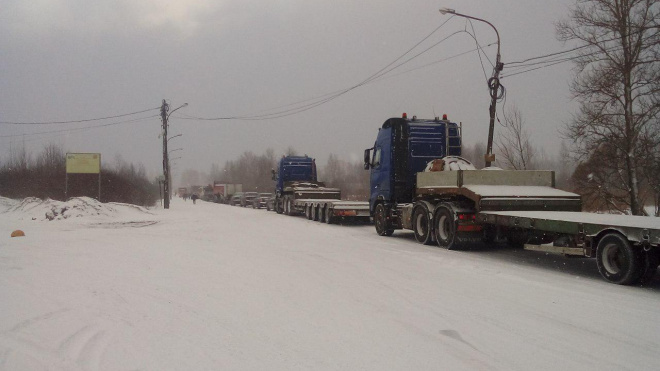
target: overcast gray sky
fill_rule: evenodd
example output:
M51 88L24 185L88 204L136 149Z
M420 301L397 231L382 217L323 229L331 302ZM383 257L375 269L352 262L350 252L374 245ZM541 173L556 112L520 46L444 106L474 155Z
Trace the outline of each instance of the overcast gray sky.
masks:
M491 21L500 30L503 63L516 61L569 48L555 40L554 22L567 16L572 0L535 1L523 0L475 1L440 0L325 0L196 0L178 1L156 0L0 0L0 121L29 122L78 120L116 115L158 107L165 98L173 108L189 103L170 117L170 135L184 134L170 141L170 148L183 148L174 175L189 167L208 172L212 162L222 164L248 150L259 154L271 147L279 155L290 145L324 163L331 152L347 160L360 160L363 149L372 146L378 129L387 118L406 113L426 118L447 113L452 120L464 123L464 143L486 142L489 97L479 55L474 51L449 60L421 67L475 49L475 41L465 33L457 34L376 81L353 90L319 107L288 117L257 121L185 121L182 116L215 117L263 114L267 110L353 86L392 62L449 18L437 11L442 6ZM101 152L106 163L119 154L127 161L143 163L152 176L161 171L160 119L154 118L78 132L0 138L0 158L7 159L10 146L25 142L28 151L37 152L47 143L61 144L68 152ZM534 141L551 154L560 150L559 129L575 108L567 86L572 76L570 62L502 79L507 91L506 107L515 104L525 116ZM83 127L157 115L157 109L146 113L114 120L61 125L0 125L0 136ZM465 19L454 18L408 55L415 55L466 26ZM482 46L496 42L494 31L484 24L474 23L477 39ZM495 60L496 47L485 48L488 58ZM485 72L490 76L493 67L484 59Z

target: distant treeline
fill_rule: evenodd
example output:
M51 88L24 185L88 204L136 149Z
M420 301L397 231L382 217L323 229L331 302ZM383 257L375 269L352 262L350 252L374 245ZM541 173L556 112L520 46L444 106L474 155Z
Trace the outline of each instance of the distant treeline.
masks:
M21 148L11 151L9 160L0 164L0 196L18 199L28 197L35 197L43 199L65 200L66 197L86 196L98 198L99 178L97 174L68 174L68 193L65 197L65 192L67 180L66 173L65 151L59 145L48 145L34 158L26 153L25 149ZM119 202L145 206L153 206L159 198L159 187L157 182L150 182L142 165L135 166L118 159L112 167L102 163L101 186L101 202Z

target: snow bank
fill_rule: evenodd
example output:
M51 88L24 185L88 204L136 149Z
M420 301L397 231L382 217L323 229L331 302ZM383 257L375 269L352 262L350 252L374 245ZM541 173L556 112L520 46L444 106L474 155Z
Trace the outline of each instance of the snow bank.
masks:
M22 200L13 200L6 198L0 198L0 212L7 214L18 220L30 220L45 221L60 220L78 218L115 217L138 216L153 215L150 211L143 207L121 203L102 203L92 198L86 197L78 197L72 198L65 202L49 199L43 200L33 197L29 197Z

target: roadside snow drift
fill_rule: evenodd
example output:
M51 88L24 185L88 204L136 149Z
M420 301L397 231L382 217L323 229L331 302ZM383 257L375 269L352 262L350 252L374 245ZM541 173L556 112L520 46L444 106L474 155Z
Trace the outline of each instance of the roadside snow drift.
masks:
M128 216L133 216L144 217L147 215L153 215L147 209L139 206L121 203L102 203L93 198L85 197L75 197L65 202L49 199L43 200L32 197L26 198L20 201L0 197L0 211L14 217L18 220L23 220L27 219L40 221L45 220L61 220L73 218L88 218L97 219L97 217L111 217L124 218Z

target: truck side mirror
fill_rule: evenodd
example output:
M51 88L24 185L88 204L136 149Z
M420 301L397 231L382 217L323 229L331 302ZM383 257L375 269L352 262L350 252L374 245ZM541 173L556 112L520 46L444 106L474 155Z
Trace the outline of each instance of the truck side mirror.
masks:
M277 179L277 175L275 170L273 169L271 169L271 175L272 173L271 179L274 181L278 180Z
M365 170L369 170L370 168L370 164L371 150L374 148L369 148L364 151L364 168Z

